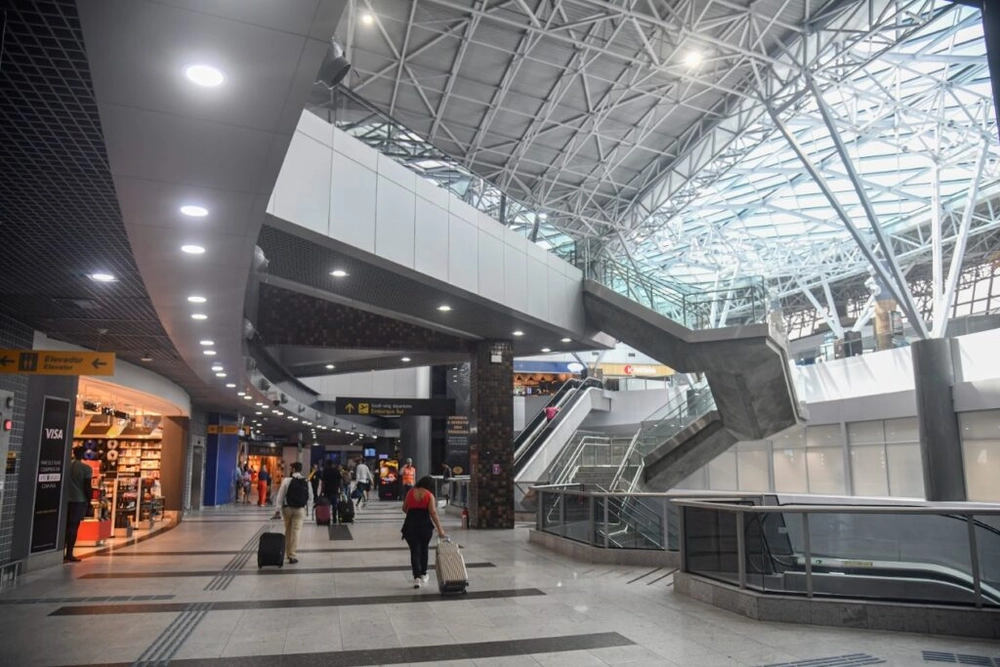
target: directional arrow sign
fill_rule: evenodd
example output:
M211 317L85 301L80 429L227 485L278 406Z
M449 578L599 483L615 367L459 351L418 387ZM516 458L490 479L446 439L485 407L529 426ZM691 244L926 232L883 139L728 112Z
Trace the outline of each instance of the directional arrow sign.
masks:
M112 352L97 352L54 350L0 350L0 373L17 374L64 375L100 375L105 376L114 375L116 354Z
M393 398L343 397L336 399L336 414L353 414L384 417L398 417L415 415L428 416L448 416L454 414L455 408L455 399L427 399Z

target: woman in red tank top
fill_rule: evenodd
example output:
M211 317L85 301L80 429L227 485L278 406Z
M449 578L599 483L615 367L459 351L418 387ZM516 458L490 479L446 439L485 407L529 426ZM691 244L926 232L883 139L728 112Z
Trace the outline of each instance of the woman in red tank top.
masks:
M414 588L419 588L428 581L427 573L429 554L429 544L435 528L439 536L443 539L446 535L440 523L437 512L437 502L433 492L433 479L428 475L419 480L404 498L402 507L406 515L401 532L409 547Z

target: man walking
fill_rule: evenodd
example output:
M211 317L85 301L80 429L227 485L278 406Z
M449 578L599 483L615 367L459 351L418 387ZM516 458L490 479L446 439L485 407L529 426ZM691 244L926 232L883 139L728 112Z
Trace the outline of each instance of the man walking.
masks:
M370 470L363 459L359 459L358 463L355 470L355 480L358 488L361 492L361 496L358 500L358 505L366 505L368 501L368 497L372 484L373 478Z
M283 479L275 500L276 506L280 508L280 513L276 510L274 518L283 518L284 526L286 555L290 564L298 563L297 552L298 537L307 514L307 507L314 501L311 486L301 473L303 467L301 462L296 461L291 464L292 475Z
M73 562L80 562L80 558L74 556L74 550L80 524L85 516L86 510L92 498L92 483L93 472L92 468L82 462L85 451L83 446L73 447L73 458L69 467L69 483L67 493L68 500L64 563Z

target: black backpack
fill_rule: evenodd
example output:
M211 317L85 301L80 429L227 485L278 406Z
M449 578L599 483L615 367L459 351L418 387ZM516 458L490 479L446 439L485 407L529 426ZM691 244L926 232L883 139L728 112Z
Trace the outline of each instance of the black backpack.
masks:
M305 479L297 477L292 477L288 488L286 492L285 501L286 505L293 508L303 508L308 504L309 496L309 487L308 483Z

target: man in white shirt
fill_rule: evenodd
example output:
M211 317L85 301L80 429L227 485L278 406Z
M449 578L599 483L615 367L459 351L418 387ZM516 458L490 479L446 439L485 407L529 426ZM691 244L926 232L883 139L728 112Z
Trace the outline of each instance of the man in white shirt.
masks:
M291 464L292 475L283 479L275 500L275 506L281 509L276 511L273 518L283 517L286 541L285 548L289 564L297 564L297 546L299 534L309 508L314 501L311 485L302 475L302 463L297 461Z
M362 494L358 504L366 505L368 500L369 492L371 488L373 479L371 472L367 465L365 464L363 459L360 459L355 470L355 477L357 484L357 488L361 490Z

